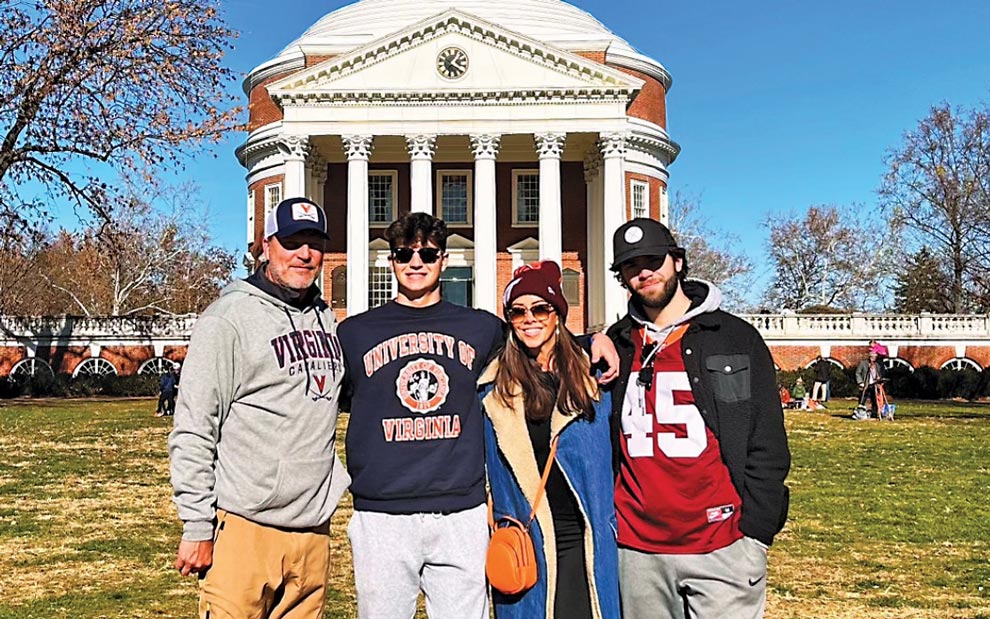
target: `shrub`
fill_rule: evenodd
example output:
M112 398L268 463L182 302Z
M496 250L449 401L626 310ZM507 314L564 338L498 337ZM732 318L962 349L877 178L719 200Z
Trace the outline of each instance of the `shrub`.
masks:
M980 373L973 369L956 370L948 369L937 369L927 366L918 367L912 372L908 367L896 366L887 371L887 392L892 398L937 400L959 397L967 398L974 397L974 392L980 380ZM860 389L855 380L855 368L840 369L834 365L831 369L830 384L830 397L859 397ZM777 372L777 383L792 390L798 376L801 376L810 393L813 383L813 374L811 370L802 369ZM990 385L984 385L976 396L986 396L990 391Z
M81 397L104 396L114 397L153 396L158 393L159 380L157 376L142 375L126 376L89 376L74 378L65 374L53 376L46 374L39 374L24 380L16 380L9 377L0 378L0 398L27 397Z

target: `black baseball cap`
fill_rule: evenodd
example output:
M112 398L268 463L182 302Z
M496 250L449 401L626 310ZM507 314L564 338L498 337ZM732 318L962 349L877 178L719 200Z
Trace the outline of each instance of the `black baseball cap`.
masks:
M673 250L681 251L669 229L658 221L647 218L637 218L627 222L618 228L613 237L613 262L610 268L614 271L619 271L622 263L640 256L665 256Z
M326 215L322 208L314 202L305 198L290 198L280 202L269 214L266 220L264 234L265 238L275 237L283 239L300 232L312 230L321 234L324 238L328 239Z

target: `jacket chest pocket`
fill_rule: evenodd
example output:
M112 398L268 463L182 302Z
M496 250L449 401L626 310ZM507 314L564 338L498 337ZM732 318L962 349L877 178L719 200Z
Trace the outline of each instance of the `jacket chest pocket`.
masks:
M751 396L750 356L743 354L735 354L733 355L715 355L707 357L705 361L705 366L716 400L731 403L749 400Z

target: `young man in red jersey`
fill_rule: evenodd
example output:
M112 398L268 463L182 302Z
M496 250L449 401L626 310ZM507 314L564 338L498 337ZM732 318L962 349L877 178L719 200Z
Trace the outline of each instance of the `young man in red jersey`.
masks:
M748 323L719 309L721 294L712 283L687 279L687 258L668 229L654 220L638 218L626 223L615 233L613 271L630 293L629 313L608 331L620 355L620 375L612 396L615 409L616 498L621 595L624 618L750 619L764 616L766 589L767 550L786 520L789 493L784 483L791 462L771 355L757 331Z

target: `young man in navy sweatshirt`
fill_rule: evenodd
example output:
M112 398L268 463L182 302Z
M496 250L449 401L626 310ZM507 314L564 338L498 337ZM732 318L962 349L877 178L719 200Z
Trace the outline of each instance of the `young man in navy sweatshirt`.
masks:
M345 357L351 401L346 448L355 511L348 528L352 548L360 619L388 619L414 616L419 591L424 591L428 615L433 619L480 619L489 617L484 564L488 540L482 419L476 385L477 377L504 342L503 321L488 312L454 305L441 299L440 275L447 265L445 222L425 213L410 213L393 222L385 233L391 249L390 261L398 284L397 299L341 323L338 333ZM611 367L617 368L617 356L606 348ZM608 339L601 336L596 347Z

